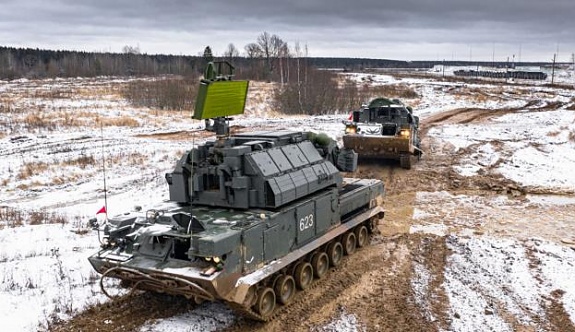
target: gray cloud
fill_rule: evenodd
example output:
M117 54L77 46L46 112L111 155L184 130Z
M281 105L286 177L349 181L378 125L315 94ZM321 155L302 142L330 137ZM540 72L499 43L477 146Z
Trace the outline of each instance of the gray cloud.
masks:
M222 53L230 42L241 50L245 44L255 41L258 35L264 31L276 34L291 44L297 41L308 45L312 56L342 56L413 59L457 58L463 60L490 60L495 55L499 59L521 52L524 60L549 60L558 47L566 62L575 50L574 28L575 4L572 0L485 0L481 1L451 0L334 0L330 1L298 0L273 2L261 0L224 1L220 0L189 1L115 0L62 0L49 2L42 0L0 0L0 45L64 49L120 51L123 45L139 45L142 51L149 53L197 54L210 44L216 53Z

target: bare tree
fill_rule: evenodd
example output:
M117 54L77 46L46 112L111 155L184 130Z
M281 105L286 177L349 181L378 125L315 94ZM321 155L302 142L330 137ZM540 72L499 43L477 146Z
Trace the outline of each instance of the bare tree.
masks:
M298 102L300 113L303 108L301 94L301 89L300 68L301 68L300 63L300 58L302 54L301 49L299 42L298 40L295 45L295 50L297 69L297 88Z
M288 44L282 41L282 45L279 45L278 52L278 58L280 70L280 81L282 85L286 82L290 81L289 80L289 49ZM288 69L284 68L284 63L287 68Z
M268 81L271 80L272 65L271 64L271 37L269 33L267 32L263 32L257 39L257 44L261 50L262 54L266 61L266 74Z
M239 56L239 52L233 43L229 43L227 48L223 55L225 59L229 61L229 62L233 62L234 58L238 57Z
M246 52L247 57L251 59L261 57L262 55L262 51L258 44L254 43L248 43L244 48Z
M260 60L258 59L262 58L262 51L257 43L250 43L244 46L249 65L249 76L253 79L262 79L262 74L261 76L262 71L258 69Z
M122 49L122 53L129 54L141 54L141 52L139 46L135 46L125 45Z
M272 75L275 71L276 63L280 55L280 51L286 43L277 35L271 35L267 32L263 32L257 39L257 44L261 50L262 54L266 61L267 66L267 70L268 80L272 80Z

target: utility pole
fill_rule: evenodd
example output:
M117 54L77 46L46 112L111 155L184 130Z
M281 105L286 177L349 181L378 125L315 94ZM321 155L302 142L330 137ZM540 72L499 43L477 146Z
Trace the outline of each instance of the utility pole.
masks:
M551 81L551 85L555 84L554 83L555 64L556 60L556 54L554 54L552 65L552 70Z
M494 58L495 54L495 48L493 43L492 45L492 67L495 68L495 62Z
M574 80L575 82L575 53L572 53L572 67Z

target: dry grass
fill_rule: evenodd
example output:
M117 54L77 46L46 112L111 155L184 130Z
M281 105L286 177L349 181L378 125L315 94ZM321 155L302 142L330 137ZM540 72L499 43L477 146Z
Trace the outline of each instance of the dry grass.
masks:
M37 113L30 113L25 116L23 122L28 129L46 129L51 131L56 129L56 125L52 119L43 112L39 112Z
M139 120L131 116L124 116L120 114L116 116L103 117L99 110L113 108L123 112L123 105L114 103L124 99L122 95L127 83L123 82L113 82L105 79L81 80L73 80L66 81L58 81L42 80L15 87L0 95L0 113L9 115L0 120L0 138L8 134L39 130L52 131L68 128L104 126L136 127L140 126ZM91 103L83 103L82 100L96 101L96 107ZM65 106L70 102L70 106Z
M146 161L147 158L148 157L140 153L134 153L128 156L128 164L133 165L144 165Z
M16 177L19 180L25 180L48 170L56 168L60 170L64 167L69 167L73 166L85 169L90 166L96 165L96 159L91 155L84 155L72 159L68 159L61 162L55 162L51 164L43 162L30 162L23 165L18 173ZM51 185L61 185L79 180L81 174L75 174L67 171L65 176L60 175L53 177L50 183L43 183L36 181L26 184L22 183L16 187L21 190L26 190L30 188ZM10 179L5 179L1 182L4 186L9 183Z
M192 109L197 91L197 78L188 78L173 76L167 76L149 80L135 80L130 82L125 85L121 95L132 104L137 107L145 107L157 109L180 111L181 110Z
M12 227L22 226L24 218L22 211L11 207L3 206L0 209L0 219L2 222L1 226Z
M30 189L30 186L26 184L19 184L16 188L20 190L24 190L23 191L28 189L29 187Z
M11 98L5 97L0 97L0 114L11 114L14 110L14 102Z
M94 81L82 81L77 83L73 80L73 85L60 86L61 82L55 82L56 86L45 86L51 83L47 80L42 86L26 90L30 92L24 96L28 97L40 99L98 99L103 96L115 95L119 95L119 91L125 83L117 83L105 81L99 83Z
M121 127L139 127L140 125L139 121L129 116L123 116L107 118L103 118L99 114L95 114L87 112L64 111L50 114L51 113L37 112L27 114L22 121L28 129L43 129L51 131L55 130L58 128L83 127L97 127L101 125L108 127L114 126Z
M29 225L54 224L65 224L69 222L66 217L60 214L53 212L49 212L44 209L39 211L35 210L29 211L7 206L2 206L0 209L0 218L1 222L0 227L15 227L22 226L27 223Z
M78 181L81 177L77 174L70 174L72 175L62 176L62 175L53 177L49 185L63 185L67 183L72 183Z
M67 183L67 178L61 176L57 176L53 178L52 177L51 184L56 185L62 185L66 183Z
M35 188L44 187L45 185L45 184L38 181L34 181L28 184L20 184L15 188L22 190L28 190L31 188Z
M47 212L45 209L40 211L35 211L29 212L28 221L29 219L28 225L54 224L67 224L67 219L62 215L60 215L54 212Z
M483 90L476 88L472 88L468 89L463 89L457 92L456 94L458 97L467 99L475 103L483 103L487 102L490 98L490 96L486 94Z
M150 166L146 164L150 156L138 152L134 152L134 153L118 155L113 156L106 159L106 163L110 165L123 166L138 166L146 168Z
M360 94L370 96L380 96L388 98L412 99L419 98L418 94L413 88L406 84L387 84L389 85L374 86L370 86L364 85L360 90ZM370 99L371 97L366 98Z
M27 179L36 174L46 171L49 167L50 166L46 163L42 162L31 162L23 165L19 172L17 176L17 179L23 180Z
M34 89L32 96L33 98L52 99L72 99L76 93L72 87L51 87L45 90L39 89Z
M61 164L61 165L66 166L77 166L81 168L81 169L85 169L87 166L96 164L96 162L93 156L91 155L85 155L72 159L64 160Z
M132 127L138 127L141 125L138 121L131 117L126 116L122 116L122 117L113 118L109 119L103 119L101 120L103 125L106 126L111 126Z
M59 113L58 118L62 119L60 125L63 127L82 127L86 125L86 120L83 120L81 116L76 112L63 112Z

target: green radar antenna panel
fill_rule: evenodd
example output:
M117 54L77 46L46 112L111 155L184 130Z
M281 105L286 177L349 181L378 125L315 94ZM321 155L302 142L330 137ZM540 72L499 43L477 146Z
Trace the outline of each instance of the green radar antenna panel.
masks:
M232 80L235 68L228 61L216 61L214 62L209 62L204 73L204 77L200 82L195 108L192 117L194 119L204 119L206 123L206 130L213 131L219 136L229 136L229 126L227 121L231 115L243 114L247 96L249 81L243 80Z

